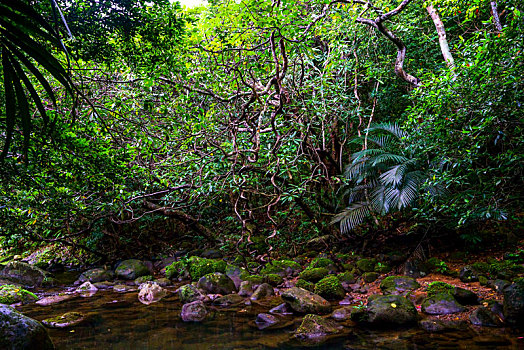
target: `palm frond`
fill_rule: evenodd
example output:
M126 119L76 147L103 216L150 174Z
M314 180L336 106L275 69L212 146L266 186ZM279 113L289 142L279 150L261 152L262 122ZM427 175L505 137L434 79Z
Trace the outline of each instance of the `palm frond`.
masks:
M362 202L360 203L356 203L347 208L340 213L335 216L331 223L332 224L336 223L340 223L340 229L343 234L346 234L361 224L367 218L370 213L370 209L367 203Z
M379 131L384 131L389 133L395 136L399 139L402 139L407 137L408 135L398 124L394 123L378 123L380 124L375 124L371 126L368 130L368 132Z

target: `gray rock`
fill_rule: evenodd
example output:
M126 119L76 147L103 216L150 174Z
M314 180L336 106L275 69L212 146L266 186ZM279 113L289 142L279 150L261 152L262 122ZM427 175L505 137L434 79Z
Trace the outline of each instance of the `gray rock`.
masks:
M227 307L233 305L238 304L244 301L243 297L237 294L231 294L220 297L219 297L214 300L213 301L213 305L224 307Z
M269 313L275 314L288 315L292 314L292 311L286 303L283 303L269 310Z
M273 315L265 313L260 313L262 314L258 314L255 323L260 330L273 326L279 323L279 318Z
M371 324L378 325L403 325L417 322L417 310L411 301L399 295L373 295L368 298L368 302L365 310L367 314L366 320L365 321Z
M117 277L127 280L134 280L139 277L151 274L150 270L148 266L145 262L135 259L128 259L130 260L125 260L119 264L115 271Z
M462 305L477 305L479 301L479 299L477 295L473 292L469 290L462 288L458 287L454 287L451 293L456 300Z
M338 321L342 321L349 320L351 315L351 312L353 308L351 307L346 306L335 310L331 315L331 319L332 318Z
M318 315L308 314L303 319L301 324L298 328L295 333L295 337L302 339L313 339L326 336L326 335L338 333L342 327L341 327L335 322L329 319L324 318Z
M6 279L10 281L24 286L31 287L49 286L55 283L53 278L51 274L37 267L23 262L15 261L10 261L0 272L0 278Z
M88 281L92 283L107 281L110 281L114 279L115 275L113 271L104 269L102 268L95 268L84 272L79 276L78 280L82 283Z
M458 324L452 321L442 320L436 319L430 318L432 319L425 319L420 321L419 324L420 328L421 328L427 332L432 333L438 333L448 331L458 330L460 328Z
M0 304L0 348L8 350L31 350L35 349L48 350L54 349L54 346L49 337L45 328L37 321L25 316L17 311L13 308L5 305Z
M228 277L224 273L214 272L216 273L211 273L204 276L199 279L197 286L202 289L207 293L214 294L223 294L221 295L230 294L236 290L234 282Z
M180 301L184 304L189 303L200 300L204 300L205 299L205 295L201 293L199 289L195 286L191 284L187 284L187 285L182 286L177 290L179 297Z
M248 297L252 295L253 293L253 283L250 281L242 281L240 284L239 288L238 295L245 297Z
M274 295L274 290L272 286L266 283L264 283L257 287L257 288L252 295L250 299L254 301L257 300L273 295Z
M503 304L504 312L504 316L508 324L513 325L520 325L524 324L524 280L521 280L517 283L515 283L505 289L503 293L504 295L504 300Z
M473 312L470 316L470 320L472 324L479 326L488 327L502 327L503 323L501 319L494 313L490 310L482 306L473 311Z
M85 321L85 317L83 314L76 312L69 312L59 316L43 320L42 322L46 327L53 328L67 328L75 326Z
M331 306L329 302L320 296L301 288L293 287L281 293L281 298L295 311L299 313L303 313L326 314L330 312Z
M195 302L188 303L183 305L181 313L181 317L184 322L200 322L206 318L207 312L205 305L202 301L193 301Z
M422 304L422 311L428 314L437 315L443 315L461 312L465 311L465 308L461 305L458 302L451 294L445 293L439 293L431 297L425 299Z
M401 276L389 276L382 281L380 285L381 290L385 294L397 294L397 295L417 289L421 286L415 279L411 277Z

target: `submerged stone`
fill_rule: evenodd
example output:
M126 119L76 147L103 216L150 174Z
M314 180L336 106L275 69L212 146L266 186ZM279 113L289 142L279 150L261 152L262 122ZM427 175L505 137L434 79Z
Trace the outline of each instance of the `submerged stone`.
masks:
M307 314L303 319L301 324L298 328L295 333L295 337L302 339L309 339L323 337L330 334L335 334L339 332L341 327L333 321L314 314Z
M200 322L205 319L207 313L207 309L202 301L196 301L189 303L182 305L181 317L184 322Z
M69 312L60 316L43 320L42 322L46 327L53 328L66 328L70 327L75 326L81 323L85 320L85 316L83 314L76 312Z
M270 314L264 313L260 313L262 314L258 314L255 323L260 330L262 330L275 325L279 323L279 318L276 316Z
M60 295L56 295L45 297L37 301L36 302L37 305L46 306L57 304L71 299L73 298L73 295L69 294L64 294Z
M299 313L306 313L325 314L330 312L331 306L329 302L320 296L301 288L293 287L281 293L281 298L295 311Z

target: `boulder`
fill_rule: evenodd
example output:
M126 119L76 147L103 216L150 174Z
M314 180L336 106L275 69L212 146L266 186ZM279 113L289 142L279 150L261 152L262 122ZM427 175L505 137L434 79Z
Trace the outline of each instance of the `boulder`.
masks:
M417 310L411 301L399 295L373 295L368 298L368 302L365 310L367 315L365 322L376 325L403 325L417 322Z
M269 310L269 313L275 314L288 315L292 314L292 311L288 305L289 304L283 303Z
M245 273L245 270L239 267L232 265L227 265L225 271L226 276L228 276L235 284L235 288L236 286L237 290L242 282L241 274Z
M160 279L156 279L153 281L159 285L159 286L164 287L172 285L172 283L169 279L165 278L158 278Z
M367 283L371 283L378 279L379 275L379 273L375 272L365 272L367 273L363 273L362 276L363 281Z
M269 296L274 295L274 290L272 286L266 283L264 283L257 287L257 288L252 295L250 299L255 301Z
M227 307L232 305L239 304L244 301L243 297L237 294L230 294L223 296L219 297L214 300L213 301L213 305L214 305L222 307Z
M242 281L240 284L238 294L239 295L243 297L248 297L252 295L253 293L253 283L250 281Z
M469 290L462 288L458 287L454 287L451 293L456 300L462 305L474 305L478 304L479 300L478 296L473 292Z
M282 260L278 261L274 260L267 264L261 269L260 273L264 275L271 274L277 274L282 277L286 277L297 276L301 270L301 266L297 262L290 260Z
M332 318L338 321L342 321L349 320L351 315L352 309L354 308L347 306L340 308L335 310L331 315L331 319Z
M121 262L118 266L115 271L116 277L127 280L134 280L139 277L144 276L152 274L151 273L147 264L141 260L133 259L128 259L130 260L125 260Z
M329 270L323 267L318 267L320 268L309 268L301 272L299 275L300 278L306 281L316 283L329 274Z
M307 314L303 319L301 324L295 332L295 337L302 339L313 339L326 336L330 334L335 334L339 332L341 327L335 322L329 319L324 318L318 315L312 314Z
M443 315L461 312L465 311L465 309L451 294L447 293L439 293L431 297L425 299L422 304L422 311L428 314L437 315Z
M345 294L345 291L339 279L334 275L329 275L318 282L315 286L314 292L324 298L328 300L336 300L344 298Z
M228 277L224 274L219 272L214 272L216 273L211 273L204 276L199 279L197 286L202 289L207 293L214 294L230 294L236 290L234 282Z
M54 295L46 297L43 298L37 301L36 302L37 305L43 306L47 306L56 304L69 300L73 298L73 295L69 294L61 294L57 295Z
M513 325L520 325L524 324L524 280L521 279L517 282L506 288L503 293L504 297L503 308L504 316L508 324Z
M202 301L196 301L189 303L182 305L181 317L184 322L199 322L205 319L207 312L205 305Z
M462 282L466 283L475 282L479 280L479 275L478 270L471 266L472 265L467 265L462 268L459 273L459 277Z
M54 349L54 346L50 339L46 330L38 321L25 316L17 311L13 308L5 305L0 304L0 348L8 350L30 350L34 349L49 350Z
M258 329L262 330L269 327L273 326L279 323L279 318L276 316L270 314L264 313L260 313L262 314L258 314L256 318L255 323L257 325Z
M99 289L90 282L88 281L86 282L85 282L76 289L76 292L82 293L83 292L95 292Z
M179 296L180 301L184 304L189 303L196 301L205 299L205 295L201 293L199 289L195 286L191 284L181 286L177 291Z
M203 258L212 259L221 259L223 256L222 252L219 251L214 249L209 249L204 251L199 255Z
M401 276L389 276L382 281L380 285L380 289L382 290L383 294L394 294L399 295L419 288L420 284L415 279L411 277Z
M13 285L2 285L0 288L0 304L12 304L19 303L26 304L34 302L39 298L34 294L24 289Z
M503 323L499 316L498 316L489 309L482 306L473 311L473 312L470 316L470 320L473 325L481 326L486 327L502 327Z
M161 287L155 282L148 282L144 283L139 286L139 291L138 298L140 302L147 305L152 303L157 302L163 298L167 295L167 290Z
M142 276L135 279L134 282L135 285L139 286L144 283L149 281L153 281L154 279L155 278L151 275L144 275L146 276Z
M356 262L356 266L360 271L364 273L367 272L373 272L375 267L376 261L373 259L361 259Z
M113 271L104 269L102 268L95 268L84 272L79 276L78 280L82 283L88 281L92 283L107 281L110 281L114 279L115 275Z
M29 287L33 287L48 286L54 284L54 281L51 274L37 267L23 262L17 261L10 261L0 272L0 278L6 279L17 284Z
M301 288L295 287L289 289L282 292L281 297L294 311L299 313L303 313L326 314L330 312L331 306L329 302L320 296Z
M70 327L75 326L81 323L85 320L85 316L83 314L76 312L69 312L59 316L42 320L42 325L43 323L46 327L53 328L66 328Z

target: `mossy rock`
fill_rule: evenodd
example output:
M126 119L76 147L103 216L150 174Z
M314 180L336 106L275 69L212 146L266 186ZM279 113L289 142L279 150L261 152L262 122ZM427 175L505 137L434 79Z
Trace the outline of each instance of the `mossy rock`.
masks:
M297 287L294 287L281 292L281 297L295 312L302 313L327 314L331 311L331 306L329 302L320 296L316 294L310 292L305 289Z
M376 260L374 259L361 259L356 262L356 267L362 272L373 272L376 264Z
M275 260L267 264L261 269L260 273L263 275L273 274L277 274L283 277L288 277L297 275L301 270L301 266L297 262L290 260L278 260L280 261Z
M145 276L141 276L134 280L134 284L136 285L140 285L141 284L149 281L153 281L154 279L155 278L151 275L147 275Z
M362 322L384 326L399 326L417 322L417 310L411 301L399 295L373 295L368 298L368 302L365 308L353 308L350 318L356 322Z
M252 300L257 300L270 296L274 295L274 291L273 287L269 284L268 283L264 283L259 286L255 290L250 298Z
M41 323L24 315L13 308L9 306L0 304L0 349L30 349L49 350L54 349L54 345L49 337L46 329Z
M35 294L31 292L21 288L14 285L2 285L0 288L0 304L4 304L8 305L18 303L26 304L34 302L38 300L38 298Z
M120 278L128 280L133 280L139 277L151 274L147 265L143 261L135 259L129 259L121 262L115 270L115 274Z
M190 303L198 300L202 300L206 297L200 291L197 287L191 284L187 284L182 286L177 290L179 298L182 304Z
M367 272L362 275L362 277L363 281L367 283L371 283L377 280L379 276L380 275L376 272Z
M391 267L388 263L380 262L378 262L374 267L374 272L380 273L381 274L385 274L391 272L392 268Z
M42 325L43 323L46 327L53 328L67 328L75 326L81 323L85 320L85 316L78 312L69 312L59 316L42 320Z
M331 334L335 334L339 332L342 327L332 320L324 318L318 315L308 314L303 319L301 324L298 328L295 333L295 337L302 339L315 339Z
M51 274L35 266L19 261L12 261L7 264L4 267L0 272L0 278L8 280L15 284L19 284L25 286L30 287L49 286L54 284L55 282Z
M309 268L313 269L314 268L325 268L332 271L336 271L336 266L334 262L330 259L325 257L318 257L314 259L313 259L309 265L308 269Z
M112 270L107 270L103 268L95 268L84 272L79 276L78 280L83 283L84 282L88 281L92 283L100 282L105 281L110 281L114 279L115 275Z
M412 277L400 276L389 276L384 279L380 284L380 288L384 294L400 294L414 290L419 288L420 284Z
M487 277L483 276L479 276L479 278L478 279L481 286L487 286L489 281Z
M328 300L335 300L344 298L345 294L345 291L339 279L335 275L331 275L324 278L316 283L314 293L319 295Z
M303 271L299 274L299 278L300 278L309 282L312 282L316 283L329 274L329 270L327 268L321 267L317 267L319 268L308 268Z
M426 298L422 303L422 311L428 314L437 315L443 315L456 313L465 311L465 309L451 294L447 293L440 293L430 297Z
M432 297L440 293L451 293L453 290L454 286L451 285L447 283L439 281L435 281L430 283L427 288L427 293L428 297Z
M357 279L355 275L352 273L348 271L342 273L340 273L336 275L338 279L342 282L344 282L350 284L355 283Z
M315 288L315 284L311 282L307 281L303 279L298 279L295 285L295 287L299 287L307 290L311 292L314 292Z
M244 281L248 281L253 283L254 284L260 284L264 282L264 277L259 275L250 275L246 273L247 274L243 274L239 277Z
M176 261L165 267L165 274L166 278L170 279L179 278L179 277L184 278L189 276L189 272L187 268L187 265L185 261Z
M227 263L222 260L216 260L194 257L189 258L189 272L192 280L195 281L199 280L202 277L206 275L215 272L224 273L227 267Z
M208 293L213 294L220 294L224 295L226 294L230 294L235 291L236 293L236 288L234 283L229 277L222 273L218 272L214 272L206 275L200 278L198 282L197 287L202 289Z
M284 279L280 275L276 274L269 274L264 277L265 282L266 282L272 286L275 287L283 283Z

